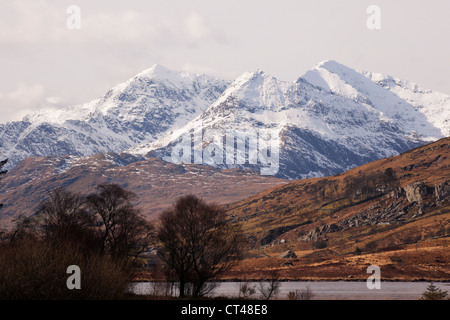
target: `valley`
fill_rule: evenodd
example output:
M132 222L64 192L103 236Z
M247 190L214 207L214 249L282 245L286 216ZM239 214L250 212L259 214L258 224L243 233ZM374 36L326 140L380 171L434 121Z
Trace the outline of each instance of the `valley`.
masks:
M0 230L9 230L18 218L34 215L39 204L54 187L64 187L75 193L88 194L100 183L116 183L138 195L136 205L148 220L157 223L159 215L182 195L195 194L209 203L217 203L226 210L232 223L241 225L249 243L245 258L239 266L223 275L223 279L265 279L276 269L284 279L367 279L366 266L378 264L386 279L417 280L424 279L449 280L450 186L450 137L450 97L394 77L352 69L332 60L320 63L294 82L283 81L261 71L248 72L231 82L203 75L173 71L157 65L114 87L101 98L81 106L73 106L58 111L42 110L26 116L23 120L0 124L1 156L8 158L8 174L2 177L0 193ZM267 132L273 145L269 148L259 141L253 138L261 132ZM269 163L277 165L270 175L260 175Z
M156 158L144 160L122 155L109 153L85 157L64 156L60 157L31 157L21 162L2 179L2 189L0 193L0 203L4 203L0 216L0 229L8 229L12 227L13 221L22 215L27 217L35 214L39 203L48 196L48 191L61 186L73 192L84 194L94 191L97 185L101 183L116 183L135 193L137 197L135 204L146 218L151 221L156 220L163 210L169 208L181 195L195 194L206 201L221 204L232 202L242 199L273 186L280 185L288 181L270 176L261 176L252 171L237 169L220 170L212 167L192 164L182 164L178 165Z

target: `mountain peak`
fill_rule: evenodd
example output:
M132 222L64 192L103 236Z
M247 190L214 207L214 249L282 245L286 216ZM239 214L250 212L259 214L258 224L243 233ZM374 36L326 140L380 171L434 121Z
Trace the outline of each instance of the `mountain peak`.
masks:
M249 102L252 105L265 105L267 102L270 106L273 101L269 103L266 99L271 99L279 96L280 92L280 86L283 86L284 82L280 81L272 75L268 74L263 71L258 69L258 70L251 72L247 72L243 74L234 81L233 82L224 93L221 100L225 99L227 96L232 95L243 101Z
M319 69L326 70L332 73L339 74L351 72L356 72L356 70L350 68L334 60L326 60L321 62L312 69L313 70L317 70Z
M319 63L318 63L316 67L328 68L329 67L335 67L344 66L344 65L334 60L330 59L329 60L325 60Z
M341 78L341 75L350 74L356 71L334 60L324 60L312 68L308 70L305 74L296 80L297 84L298 83L305 81L315 86L320 87L327 90L331 89L329 81L329 77L336 78L336 77Z
M158 82L165 83L165 85L174 86L180 88L188 86L190 87L194 82L202 83L202 86L212 85L213 86L225 86L229 84L229 82L225 80L212 76L204 74L194 72L184 71L179 71L171 69L159 64L156 64L151 67L141 72L131 79L128 83L133 82L137 80L148 79Z
M255 70L257 71L247 72L244 73L233 82L240 85L247 83L251 83L269 81L274 81L278 80L273 76L264 72L263 70L259 69Z
M178 72L171 70L166 67L159 64L154 64L153 66L137 74L136 77L141 77L158 78L162 77L164 78L168 76L169 75L177 74Z

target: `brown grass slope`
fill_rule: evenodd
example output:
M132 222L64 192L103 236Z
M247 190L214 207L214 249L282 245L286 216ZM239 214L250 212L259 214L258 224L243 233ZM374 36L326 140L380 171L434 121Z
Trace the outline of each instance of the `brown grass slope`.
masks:
M397 156L376 161L331 177L301 180L266 190L240 202L227 206L233 221L242 225L252 243L252 249L247 258L237 269L227 275L229 278L240 277L260 279L268 276L271 270L276 269L287 279L367 279L367 266L374 264L381 268L382 278L410 280L425 279L450 280L450 252L448 248L450 231L450 138L445 138L433 143L420 147ZM279 254L289 250L296 254L297 258L278 258Z
M67 157L30 157L21 162L3 178L0 184L0 203L5 204L0 211L0 230L10 228L14 219L21 215L29 216L35 213L39 203L48 196L48 191L56 187L66 187L68 190L86 195L95 191L96 186L101 183L116 183L137 194L137 205L149 220L157 219L160 213L171 206L179 196L190 194L195 194L206 201L221 204L238 201L268 188L285 183L285 180L268 176L261 176L252 171L235 169L221 170L207 166L188 164L178 165L155 158L134 162L124 165L117 165L111 158L117 158L122 155L110 154L99 154L88 157L79 158Z

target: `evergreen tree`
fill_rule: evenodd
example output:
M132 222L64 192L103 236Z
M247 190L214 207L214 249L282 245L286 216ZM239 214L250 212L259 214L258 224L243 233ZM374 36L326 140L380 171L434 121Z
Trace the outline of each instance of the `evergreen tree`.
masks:
M421 300L442 300L447 297L447 291L443 291L437 287L432 283L430 283L430 284L427 288L427 289L422 295Z

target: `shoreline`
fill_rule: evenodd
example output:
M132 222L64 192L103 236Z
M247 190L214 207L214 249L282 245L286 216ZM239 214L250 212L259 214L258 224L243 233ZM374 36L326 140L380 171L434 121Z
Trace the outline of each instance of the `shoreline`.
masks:
M278 282L366 282L368 279L279 279ZM439 279L415 279L411 280L399 279L382 279L381 282L393 282L416 283L448 283L450 286L450 279L443 280ZM236 282L266 282L271 280L269 279L218 279L209 282L225 283ZM131 283L163 283L168 281L162 280L153 280L144 279L140 280L135 280L129 282Z

